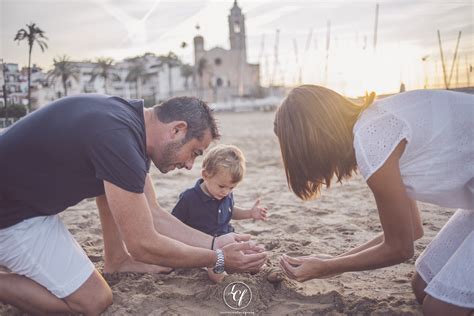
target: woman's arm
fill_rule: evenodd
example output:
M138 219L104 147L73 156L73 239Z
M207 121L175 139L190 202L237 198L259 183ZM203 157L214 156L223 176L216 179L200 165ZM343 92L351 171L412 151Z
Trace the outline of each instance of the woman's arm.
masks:
M414 242L422 237L423 237L423 229L419 211L417 205L416 201L410 198L410 214L412 218L412 224L414 235ZM384 233L380 233L379 235L364 244L352 249L349 251L337 256L338 257L343 257L348 255L355 254L361 251L384 242Z
M372 175L367 182L373 193L375 198L383 230L383 234L371 241L339 257L325 260L315 258L305 259L293 258L285 256L281 258L281 265L288 276L300 281L351 271L369 270L388 266L400 263L412 257L414 250L413 242L420 234L421 221L414 203L407 196L401 177L399 167L399 158L403 152L405 142L401 142L381 168Z

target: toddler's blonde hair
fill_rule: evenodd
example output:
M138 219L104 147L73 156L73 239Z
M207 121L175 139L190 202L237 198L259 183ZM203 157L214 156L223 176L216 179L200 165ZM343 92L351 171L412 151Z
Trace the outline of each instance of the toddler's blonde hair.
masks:
M245 158L242 152L238 147L231 145L217 145L209 150L209 151L204 158L202 165L203 170L205 170L209 177L213 177L218 173L222 171L227 171L231 176L233 182L236 183L240 182L243 178L245 171Z

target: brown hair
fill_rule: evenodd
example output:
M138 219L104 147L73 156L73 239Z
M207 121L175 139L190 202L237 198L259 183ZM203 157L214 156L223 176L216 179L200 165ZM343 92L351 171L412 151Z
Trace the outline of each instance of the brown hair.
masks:
M174 121L185 121L188 125L184 143L194 138L201 141L207 129L210 131L212 139L215 140L219 139L220 137L216 121L213 115L213 110L209 107L207 103L195 97L175 97L167 100L160 104L153 107L155 114L159 121L166 123Z
M231 176L233 182L237 183L241 181L245 172L245 158L242 152L238 147L231 145L217 145L208 151L203 160L202 167L208 174L211 177L224 170L228 172Z
M290 188L297 196L304 200L312 199L318 196L322 185L330 186L331 180L335 174L338 182L350 177L357 168L353 146L353 127L361 112L372 104L376 94L366 95L365 104L361 106L350 101L334 91L323 87L312 85L302 85L291 90L276 112L274 123L274 131L279 140L287 181Z

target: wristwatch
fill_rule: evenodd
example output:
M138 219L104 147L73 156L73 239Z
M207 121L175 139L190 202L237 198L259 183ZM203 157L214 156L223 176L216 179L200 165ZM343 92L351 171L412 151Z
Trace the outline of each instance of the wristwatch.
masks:
M220 249L216 249L217 260L213 270L214 273L219 274L223 273L225 271L224 260L224 254L222 250Z

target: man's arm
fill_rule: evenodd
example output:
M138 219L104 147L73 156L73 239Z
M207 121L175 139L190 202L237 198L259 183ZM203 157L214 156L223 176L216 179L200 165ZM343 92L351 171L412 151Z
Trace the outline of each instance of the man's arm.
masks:
M217 259L215 252L211 250L190 246L161 234L155 230L153 219L145 194L130 192L104 180L104 187L108 203L118 229L129 252L135 260L147 263L171 267L213 267ZM256 253L244 255L245 252L259 250L255 246L248 242L242 243L233 243L222 248L224 254L226 271L257 271L264 263L266 259L266 253Z
M204 266L209 267L213 266L216 261L216 256L214 251L189 246L185 244L158 233L153 226L153 219L145 195L126 191L111 183L104 181L105 191L108 203L118 228L125 244L132 257L141 262L149 263L172 267L195 267Z
M144 191L152 214L155 229L159 232L167 236L192 246L210 249L212 245L212 239L215 238L188 226L160 207L157 201L150 175L148 174L146 178ZM247 234L240 234L230 233L217 237L215 240L213 249L221 248L228 244L235 242L245 242L250 240L251 236ZM257 251L263 251L263 248Z
M173 215L167 212L158 204L150 175L148 174L146 178L144 191L152 216L155 229L161 234L165 235L171 238L195 247L200 247L208 249L211 249L212 239L213 237L190 227L183 223Z

